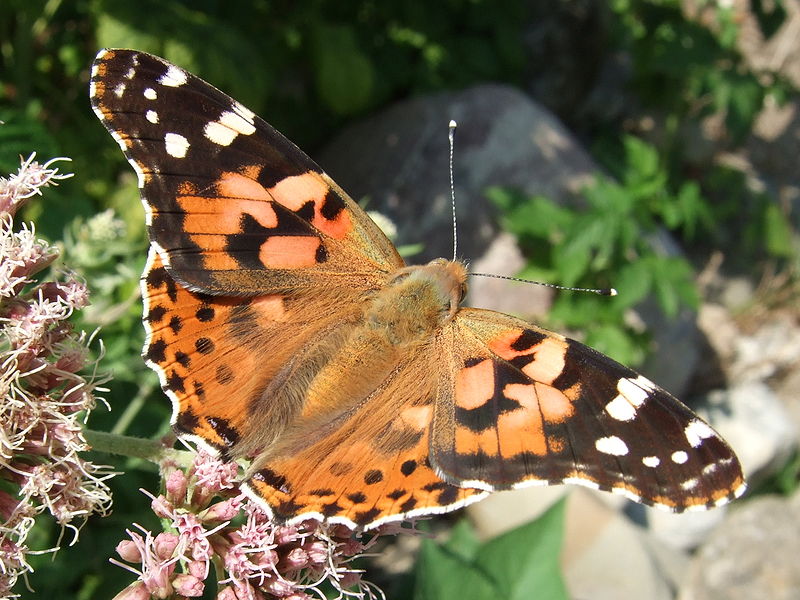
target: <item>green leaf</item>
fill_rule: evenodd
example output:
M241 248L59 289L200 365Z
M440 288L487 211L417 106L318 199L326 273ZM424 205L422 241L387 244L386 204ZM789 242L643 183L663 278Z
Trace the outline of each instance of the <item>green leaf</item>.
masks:
M592 328L587 332L585 343L625 365L635 365L641 363L644 357L641 347L633 335L628 332L624 327L611 323L607 323Z
M450 534L450 537L444 546L449 550L466 561L473 561L481 546L481 543L474 530L467 519L461 519L453 528Z
M480 543L468 523L464 521L454 528L451 538L441 546L430 540L424 540L417 564L414 599L419 600L494 600L500 598L512 600L529 599L535 589L535 597L548 600L564 600L568 597L561 573L559 559L561 551L565 502L560 501L537 519L485 543Z
M617 289L618 294L613 300L615 306L621 309L632 307L645 298L650 292L652 288L652 273L648 260L642 259L622 266L614 277L613 285Z
M570 245L561 247L555 252L554 259L559 285L572 286L586 273L589 265L591 256L589 250L581 243L571 243Z
M313 28L312 49L314 61L316 86L321 99L332 111L340 115L347 115L359 112L369 104L374 86L374 74L370 60L359 47L353 28L348 26L320 25Z
M416 570L417 577L414 594L415 600L482 600L502 597L498 588L478 567L447 548L437 545L433 540L424 540L418 558Z
M794 251L793 240L793 232L791 224L777 205L770 201L765 207L764 218L764 233L766 248L767 252L773 256L778 257L791 257Z
M491 574L504 594L500 597L512 600L526 600L531 598L535 589L535 598L553 600L568 599L566 587L562 578L559 560L562 546L565 503L562 499L536 520L517 528L486 543L476 555L476 562L484 567L487 572Z

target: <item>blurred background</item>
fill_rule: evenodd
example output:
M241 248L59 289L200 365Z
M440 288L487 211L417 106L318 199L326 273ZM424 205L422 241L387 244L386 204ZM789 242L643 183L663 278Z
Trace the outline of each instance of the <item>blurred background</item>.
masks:
M89 283L93 305L76 317L76 327L99 332L107 350L101 366L114 374L107 397L113 411L95 410L88 427L146 437L162 436L168 430L169 404L139 355L143 340L138 284L147 246L135 175L88 105L89 64L100 47L133 48L157 54L198 75L257 112L314 158L359 202L388 218L410 263L451 254L447 123L458 120L454 165L459 223L459 253L477 271L583 286L618 288L617 298L569 294L481 278L473 282L470 304L516 313L572 335L642 371L702 413L735 448L751 481L750 496L727 510L673 517L583 491L570 494L550 533L504 539L503 553L523 570L540 555L559 557L568 598L800 598L800 572L789 562L800 553L797 434L800 423L800 327L798 320L800 169L800 2L793 0L502 0L283 2L112 0L3 0L0 17L0 174L16 172L20 155L69 156L74 177L27 206L21 218L35 222L38 233L64 246L60 266L74 270ZM153 517L139 488L158 489L155 467L132 459L118 462L113 516L89 521L75 546L34 561L31 598L109 598L133 577L107 560L131 523ZM400 539L366 567L390 598L448 598L438 583L470 565L447 563L442 544ZM478 546L534 517L567 491L499 495L471 509L467 526L459 514L436 520L437 537ZM42 549L56 544L60 530L44 519L28 542Z

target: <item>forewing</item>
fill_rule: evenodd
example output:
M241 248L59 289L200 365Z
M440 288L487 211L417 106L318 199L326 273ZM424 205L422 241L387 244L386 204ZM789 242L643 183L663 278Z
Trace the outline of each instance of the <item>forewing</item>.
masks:
M151 240L172 276L194 291L218 295L260 295L319 285L375 289L384 281L387 273L404 264L389 241L359 206L342 191L307 155L252 112L203 80L155 56L131 50L102 50L93 63L90 96L95 112L123 150L138 175Z
M586 346L504 314L475 309L463 309L448 329L441 353L457 368L443 372L437 396L431 443L431 463L442 478L453 484L492 490L536 484L574 483L619 493L640 502L679 511L722 504L744 492L744 478L737 458L721 437L682 403L641 375Z

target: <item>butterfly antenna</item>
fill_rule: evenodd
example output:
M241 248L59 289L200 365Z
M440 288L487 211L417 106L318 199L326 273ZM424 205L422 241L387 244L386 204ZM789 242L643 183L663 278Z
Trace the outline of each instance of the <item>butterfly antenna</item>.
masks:
M450 187L452 213L453 231L453 261L457 261L457 234L456 211L455 193L454 184L454 138L457 125L456 120L450 120L449 125L449 165Z
M604 296L616 296L618 292L615 288L604 288L598 289L563 286L550 283L541 282L520 278L495 274L477 273L468 273L474 276L488 277L539 285L550 288L568 291L576 291L593 293Z

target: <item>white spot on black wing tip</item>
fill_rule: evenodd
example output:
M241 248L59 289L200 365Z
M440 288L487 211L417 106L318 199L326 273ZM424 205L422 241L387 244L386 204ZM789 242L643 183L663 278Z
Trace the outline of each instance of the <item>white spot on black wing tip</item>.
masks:
M687 439L692 448L696 448L700 446L704 440L715 436L713 430L705 423L699 420L693 420L685 427L684 432Z
M171 156L175 158L184 158L190 145L188 140L183 136L179 134L170 132L165 135L165 151Z
M671 458L674 463L679 464L683 464L687 462L689 458L687 452L680 450L682 451L677 451L672 453Z
M688 491L693 489L697 487L699 483L699 478L691 478L679 484L682 490Z
M124 94L126 87L125 83L120 83L114 88L113 93L119 98L121 98Z
M622 439L616 436L610 436L606 437L600 438L594 443L597 450L603 453L616 456L623 456L627 455L629 451L628 447Z
M143 95L146 99L151 100L156 100L157 98L157 92L152 88L147 88L143 91Z
M621 394L619 394L612 400L606 404L605 411L614 419L620 421L630 421L634 419L636 415L636 409L632 403Z
M187 75L183 70L171 64L165 74L158 79L158 82L165 86L172 87L178 87L184 85L187 80Z
M158 115L156 111L152 110L147 110L145 114L145 118L150 122L154 124L158 123Z
M660 463L660 459L656 456L647 456L642 459L642 463L646 466L652 468L657 467Z

